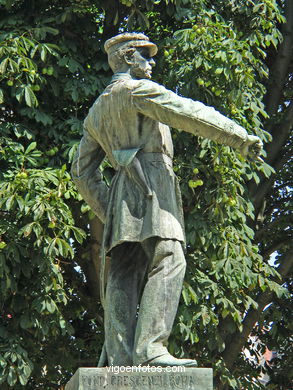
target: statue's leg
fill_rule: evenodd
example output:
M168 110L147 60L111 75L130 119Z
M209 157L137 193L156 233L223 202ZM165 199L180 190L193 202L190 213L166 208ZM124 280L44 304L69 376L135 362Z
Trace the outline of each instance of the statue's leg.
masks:
M168 356L175 360L168 352L166 347L168 338L171 332L177 309L181 292L186 265L185 258L180 241L170 240L165 240L157 238L153 238L145 241L142 245L144 249L150 258L150 266L147 279L142 296L140 305L137 325L136 330L134 350L134 365L145 364L161 356Z
M133 365L133 350L134 340L137 318L137 309L141 290L145 279L148 266L148 260L140 244L138 243L124 243L114 248L111 252L111 260L107 283L105 305L105 342L108 361L108 365L123 366Z

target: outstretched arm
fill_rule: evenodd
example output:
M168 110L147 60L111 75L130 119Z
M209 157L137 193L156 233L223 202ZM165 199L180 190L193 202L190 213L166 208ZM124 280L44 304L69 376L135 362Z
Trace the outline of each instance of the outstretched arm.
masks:
M102 179L102 175L99 169L99 166L106 155L100 146L89 134L85 128L84 133L73 161L71 169L72 178L76 185L80 194L103 223L105 222L107 205L108 203L108 197L109 189Z
M262 143L259 137L248 135L245 129L233 121L218 112L213 108L187 98L180 97L171 91L158 84L148 80L140 80L132 91L133 102L139 112L172 127L192 133L232 147L239 150L241 154L245 157L249 156L256 159L262 148Z

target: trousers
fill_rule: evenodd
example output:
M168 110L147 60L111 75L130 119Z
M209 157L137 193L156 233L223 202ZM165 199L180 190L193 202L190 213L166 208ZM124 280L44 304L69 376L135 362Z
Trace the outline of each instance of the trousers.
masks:
M154 237L146 240L141 243L131 242L121 244L111 250L111 262L106 289L105 308L105 343L108 365L126 366L146 364L155 358L168 354L167 345L176 314L180 297L186 265L185 259L181 243L178 241Z

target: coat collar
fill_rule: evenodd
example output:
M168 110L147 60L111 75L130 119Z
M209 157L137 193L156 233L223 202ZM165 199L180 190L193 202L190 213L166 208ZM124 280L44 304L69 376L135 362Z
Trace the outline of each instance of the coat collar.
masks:
M113 83L120 80L128 80L126 79L130 80L132 79L131 75L127 73L122 73L122 72L120 73L116 73L112 76L111 83Z

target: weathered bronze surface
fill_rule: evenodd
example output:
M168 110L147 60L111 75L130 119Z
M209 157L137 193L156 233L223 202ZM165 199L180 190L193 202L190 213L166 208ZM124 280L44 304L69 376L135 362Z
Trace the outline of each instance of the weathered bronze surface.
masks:
M242 155L257 158L263 145L258 137L248 135L245 129L213 109L199 102L179 96L151 80L151 70L155 63L152 57L158 49L144 34L126 33L112 38L106 42L105 47L114 75L110 83L91 108L84 122L84 133L72 167L72 176L82 196L96 214L105 223L102 254L102 260L107 252L112 255L105 299L103 286L101 293L105 311L105 343L101 365L130 365L147 364L163 366L174 365L196 366L196 361L188 359L176 359L168 353L167 344L177 309L185 270L185 260L182 248L185 239L180 190L177 179L172 169L173 147L170 131L172 127L228 145L239 150ZM106 155L116 172L109 189L102 179L99 167Z

